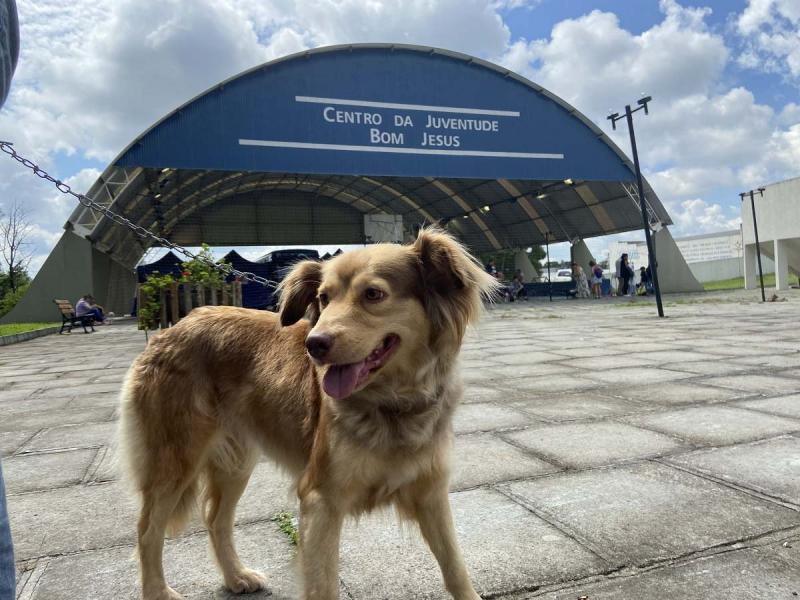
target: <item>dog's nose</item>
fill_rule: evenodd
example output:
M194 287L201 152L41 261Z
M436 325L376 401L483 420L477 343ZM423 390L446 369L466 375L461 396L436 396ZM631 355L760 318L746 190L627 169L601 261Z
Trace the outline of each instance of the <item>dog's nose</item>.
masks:
M320 360L324 359L326 355L330 352L334 340L331 335L324 333L311 333L306 339L305 344L309 354L314 358Z

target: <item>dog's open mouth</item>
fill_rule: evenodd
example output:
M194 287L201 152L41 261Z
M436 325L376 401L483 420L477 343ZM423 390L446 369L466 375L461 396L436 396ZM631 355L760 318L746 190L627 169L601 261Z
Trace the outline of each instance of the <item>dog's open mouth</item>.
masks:
M381 344L376 348L362 361L348 364L332 365L327 369L323 379L323 390L334 399L339 400L347 397L364 384L368 377L383 366L398 347L400 339L397 335L391 334L386 337Z

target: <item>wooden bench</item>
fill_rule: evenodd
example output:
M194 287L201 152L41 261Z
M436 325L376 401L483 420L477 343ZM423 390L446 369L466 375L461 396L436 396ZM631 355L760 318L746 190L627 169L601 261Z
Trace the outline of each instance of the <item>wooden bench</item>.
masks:
M54 299L54 303L57 305L62 317L62 325L59 334L63 333L65 328L68 328L68 333L71 333L73 327L79 325L83 327L84 333L91 333L87 329L87 325L91 328L91 332L94 332L93 324L94 318L90 315L80 316L76 316L74 307L68 300L58 299Z
M549 296L551 292L551 284L548 282L536 282L534 283L525 283L524 286L528 297L540 297ZM575 290L576 286L573 281L561 282L552 282L552 296L564 296L568 298L575 296Z

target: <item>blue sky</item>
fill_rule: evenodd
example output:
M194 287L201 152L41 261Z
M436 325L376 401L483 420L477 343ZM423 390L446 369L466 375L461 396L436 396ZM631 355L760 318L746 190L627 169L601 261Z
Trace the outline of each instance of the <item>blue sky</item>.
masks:
M800 2L793 0L411 0L319 0L311 3L288 0L125 0L99 4L89 0L18 0L22 31L22 55L10 99L0 114L0 138L13 140L20 150L85 192L110 160L133 138L170 110L217 82L270 59L307 48L347 42L390 41L439 46L476 55L519 72L565 99L601 126L627 152L626 130L611 132L605 120L609 108L617 110L646 92L654 97L650 116L638 118L637 127L643 170L673 218L675 236L737 228L739 213L738 191L800 174ZM31 268L36 269L58 238L74 204L8 161L0 161L0 210L23 200L34 224ZM593 240L589 246L599 255L609 240Z

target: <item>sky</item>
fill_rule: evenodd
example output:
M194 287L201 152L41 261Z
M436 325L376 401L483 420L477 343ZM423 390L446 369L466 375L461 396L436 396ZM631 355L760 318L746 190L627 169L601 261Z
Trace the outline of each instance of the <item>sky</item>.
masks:
M613 132L605 117L646 94L653 97L649 116L637 115L636 130L643 172L672 217L674 237L738 228L740 210L739 192L800 175L800 0L426 0L113 0L17 0L21 27L21 56L9 100L0 112L0 137L83 193L116 155L136 136L174 108L218 82L263 62L308 48L344 43L391 42L436 46L471 54L514 70L566 100L600 126L627 154L629 145L625 126ZM32 223L31 270L37 270L59 237L75 203L9 160L0 160L0 211L17 201L25 205ZM599 256L610 239L590 240L590 248ZM557 258L567 252L563 246L553 250Z

